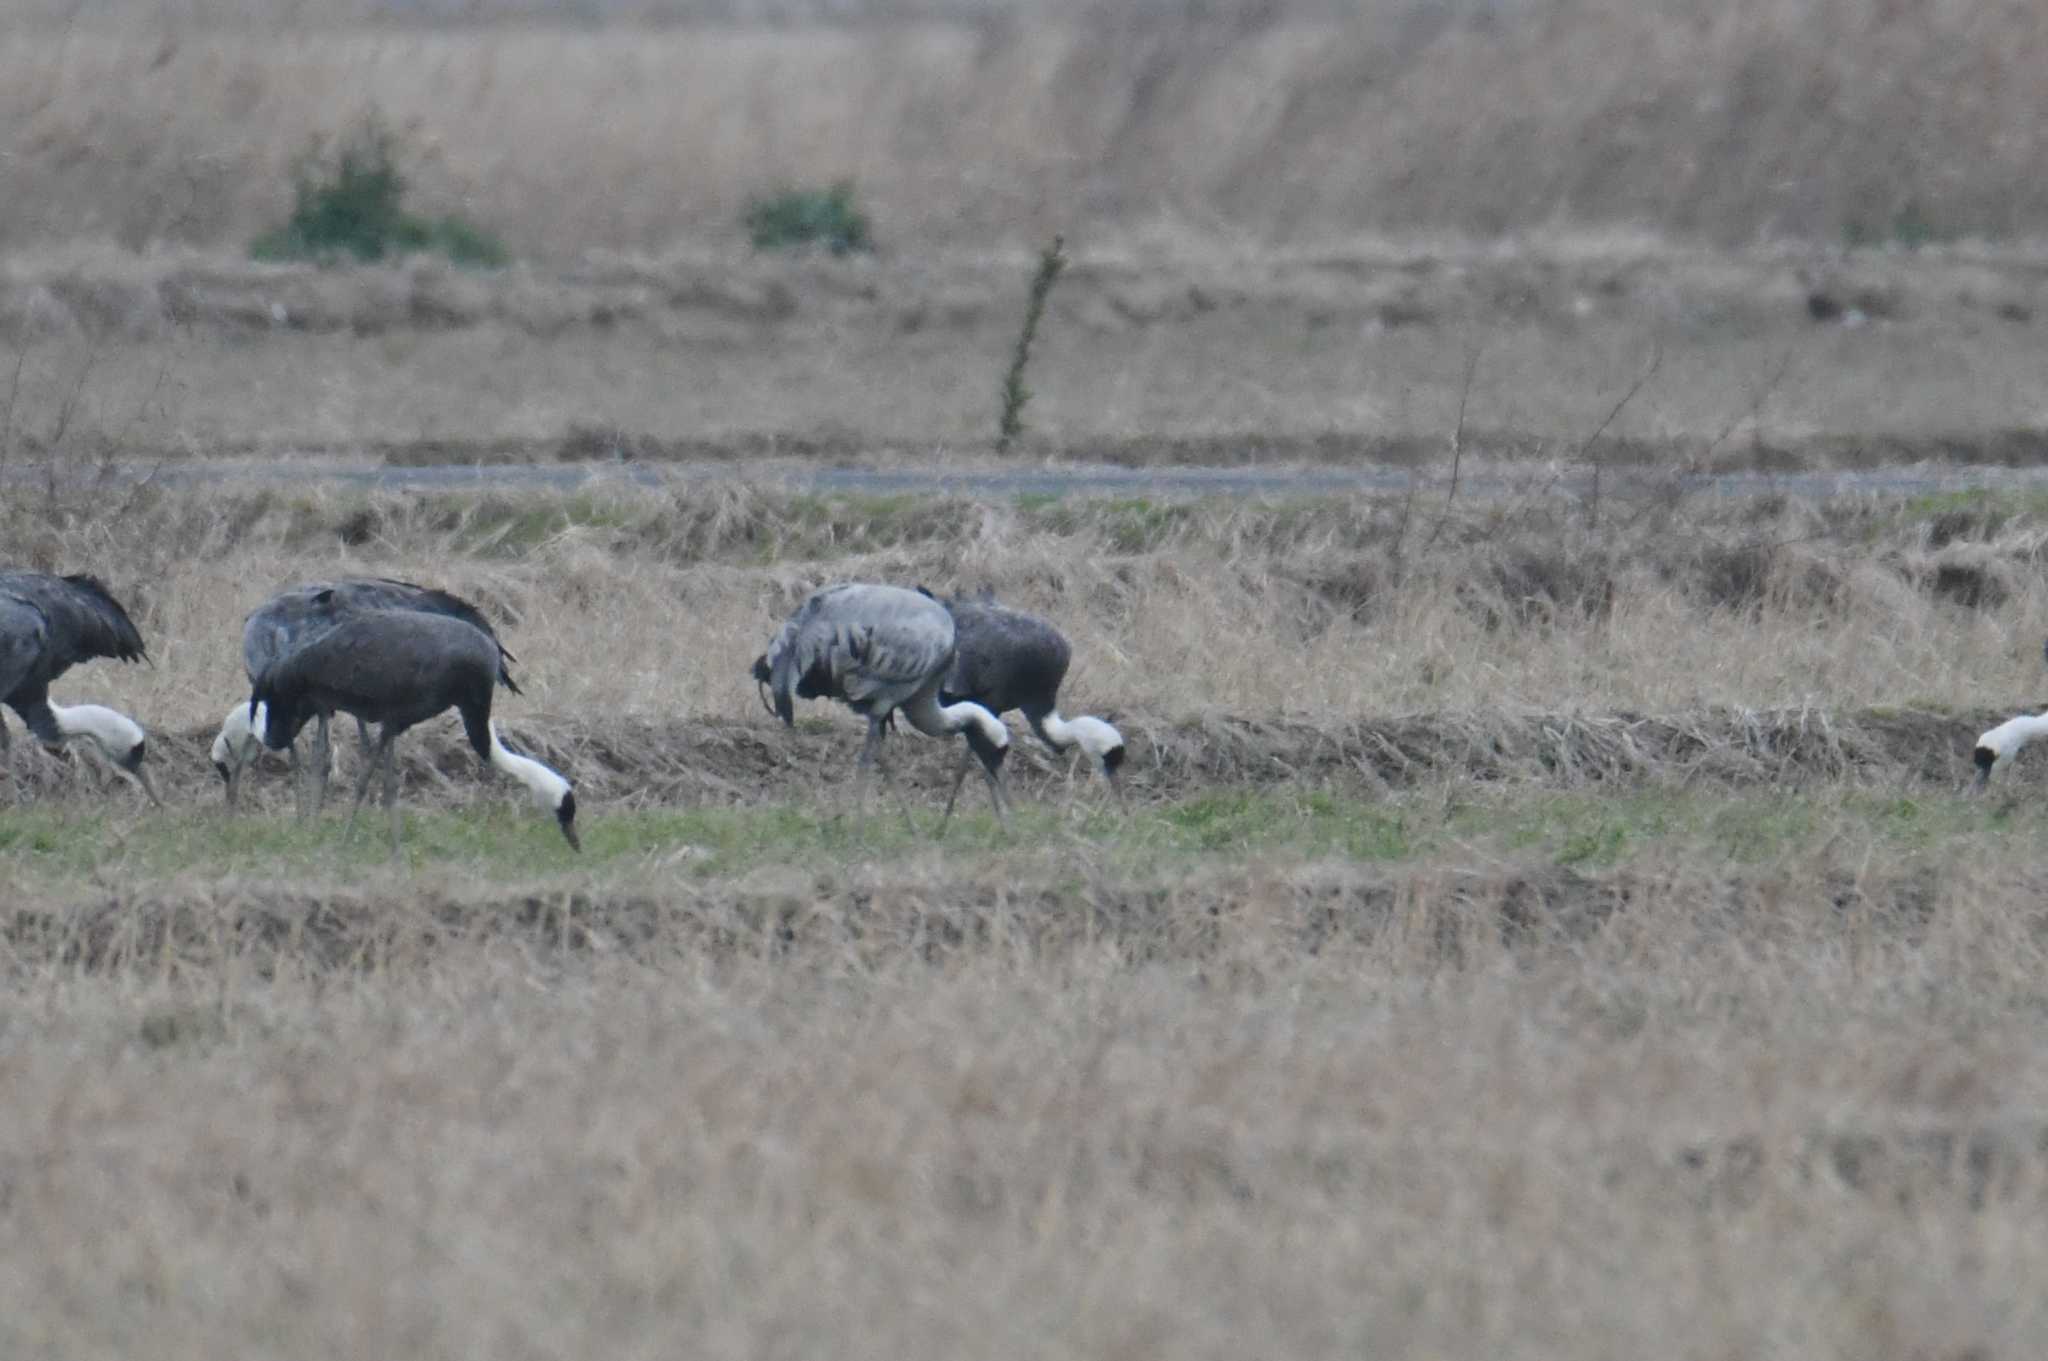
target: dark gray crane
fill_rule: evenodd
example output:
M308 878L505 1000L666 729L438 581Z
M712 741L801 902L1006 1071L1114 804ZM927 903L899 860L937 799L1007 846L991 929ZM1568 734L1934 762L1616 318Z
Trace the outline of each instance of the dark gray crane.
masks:
M447 616L468 623L490 637L499 650L498 682L516 695L521 692L509 669L517 659L502 644L488 620L474 604L452 593L390 578L342 578L307 583L279 592L246 616L243 637L244 668L251 682L294 649L320 637L345 618L365 610L394 609ZM299 766L296 742L286 752L302 814L309 805L316 816L323 806L332 759L328 712L316 714L309 793ZM214 745L213 761L226 785L228 806L236 807L240 773L255 750L248 720L239 726L231 713ZM358 721L359 735L366 760L373 753L368 724Z
M58 576L21 569L0 569L0 701L13 709L33 735L48 749L58 749L74 736L91 740L117 770L140 786L154 803L161 804L144 767L146 736L142 728L124 714L97 704L65 706L50 701L48 687L72 666L98 657L127 661L148 660L143 640L121 604L91 575ZM0 720L0 754L8 748L4 720Z
M991 799L1000 820L1008 816L999 771L1010 740L1006 726L983 706L969 702L942 704L938 693L955 660L955 624L945 608L926 594L887 585L847 583L821 589L805 600L751 667L771 713L792 724L794 698L837 699L868 719L868 733L856 763L856 807L864 806L868 771L877 768L901 807L902 799L878 755L884 724L897 711L918 731L937 738L971 730L992 755L983 762Z
M581 850L575 820L577 808L572 783L540 762L505 748L490 717L494 688L502 680L503 651L492 636L458 617L407 610L367 610L344 617L327 631L285 653L255 680L247 712L252 723L262 708L262 741L273 749L285 749L316 714L348 713L366 724L381 724L376 750L359 779L349 822L350 831L379 765L385 772L383 801L390 811L393 854L400 854L399 776L392 754L396 739L406 730L453 707L458 711L470 744L482 762L517 779L554 818L573 849Z
M1057 710L1058 693L1071 663L1071 645L1056 627L1041 618L997 604L988 592L977 598L957 597L940 601L951 615L956 626L956 658L940 691L941 703L972 702L999 716L1018 709L1042 743L1057 754L1078 747L1092 759L1121 803L1125 797L1118 777L1127 751L1118 730L1102 719L1086 715L1067 720ZM1003 753L991 749L978 732L970 728L944 815L949 818L973 758L980 759L986 771Z

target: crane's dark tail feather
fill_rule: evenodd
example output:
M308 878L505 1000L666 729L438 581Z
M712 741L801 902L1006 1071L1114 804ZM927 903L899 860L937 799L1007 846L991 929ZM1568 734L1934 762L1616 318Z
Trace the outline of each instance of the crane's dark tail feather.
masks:
M771 696L770 689L772 672L765 654L756 658L752 666L750 674L757 684L757 692L766 711L772 716L780 716Z
M498 683L515 695L523 695L523 692L510 672L510 664L517 659L500 645L499 649L500 657L497 679Z
M803 694L802 679L795 675L795 647L786 645L774 658L771 664L769 686L772 694L774 713L787 725L793 726L794 705L792 692Z

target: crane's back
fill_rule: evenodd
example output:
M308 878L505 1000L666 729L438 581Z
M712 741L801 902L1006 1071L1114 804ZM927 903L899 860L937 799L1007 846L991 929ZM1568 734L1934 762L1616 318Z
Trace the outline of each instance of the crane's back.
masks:
M495 641L459 619L404 610L378 610L349 615L313 641L295 649L258 678L253 698L269 705L279 734L289 736L315 711L342 711L372 722L405 728L458 706L475 742L488 715L500 657Z
M955 601L947 603L957 630L957 656L941 694L946 703L969 699L998 714L1017 708L1036 718L1053 709L1072 657L1066 638L1052 625L1032 615L987 602Z

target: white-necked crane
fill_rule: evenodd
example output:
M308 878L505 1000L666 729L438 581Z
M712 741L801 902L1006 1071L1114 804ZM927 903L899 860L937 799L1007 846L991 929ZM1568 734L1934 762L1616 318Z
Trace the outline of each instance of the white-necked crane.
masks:
M0 569L0 698L46 748L54 751L73 738L85 738L98 747L115 769L141 787L153 803L161 804L145 769L146 737L143 729L124 714L97 704L66 706L50 701L48 686L75 664L102 657L125 661L148 660L144 641L123 607L96 578L86 574L59 576L20 569ZM4 721L0 721L0 753L8 749Z
M307 583L279 592L252 611L245 619L243 643L245 670L251 682L293 650L320 637L344 619L365 610L392 609L447 616L468 623L492 639L499 651L498 682L515 694L521 693L508 668L516 659L502 644L488 620L474 604L450 592L390 578L344 578ZM286 752L302 814L309 803L316 816L323 806L332 758L329 729L331 714L321 711L315 715L310 796L303 786L295 740ZM235 719L230 714L213 746L212 761L224 781L229 808L238 806L239 775L257 751L250 722L245 715L239 734L230 731ZM357 721L364 759L372 757L372 744L367 723Z
M772 713L793 724L793 698L837 699L868 720L868 733L856 762L856 808L864 807L868 770L877 768L901 807L901 796L878 756L884 724L897 711L917 730L935 738L973 731L992 754L983 766L998 819L1007 818L999 767L1010 742L1007 727L985 708L972 702L942 703L938 694L956 658L954 618L937 601L917 591L879 584L845 583L815 591L788 619L751 670Z
M571 848L581 850L575 820L577 809L572 783L542 763L504 747L491 716L493 692L502 677L503 651L491 635L458 617L405 610L367 610L347 616L325 632L288 652L256 678L246 713L253 725L260 713L262 742L273 749L285 749L316 714L341 712L381 726L375 753L360 776L348 826L351 831L379 764L385 769L384 802L391 814L393 856L400 854L399 775L393 756L394 742L404 731L453 707L458 711L469 743L483 762L522 783L540 807L552 812Z
M956 658L940 693L941 702L971 701L999 716L1018 709L1041 742L1058 755L1078 746L1094 762L1121 803L1125 797L1118 777L1127 751L1118 729L1100 718L1086 715L1067 720L1058 712L1058 693L1071 661L1071 647L1062 633L1046 620L996 604L989 592L977 599L957 597L941 601L956 623ZM949 818L972 759L979 758L987 769L993 754L977 732L970 729L945 811Z

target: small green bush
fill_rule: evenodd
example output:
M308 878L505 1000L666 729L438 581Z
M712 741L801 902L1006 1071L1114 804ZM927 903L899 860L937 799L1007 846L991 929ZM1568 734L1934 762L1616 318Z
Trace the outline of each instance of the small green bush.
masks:
M373 262L395 253L438 252L461 266L498 267L508 262L509 254L497 236L459 217L425 218L407 212L402 205L407 183L398 166L398 139L380 120L373 115L345 137L330 157L317 145L294 169L294 209L286 224L259 235L251 245L251 255L258 260L312 260L328 262L343 254Z
M782 249L821 243L836 256L873 249L869 220L856 205L852 181L841 181L824 190L786 190L749 203L743 221L753 246L758 250Z

